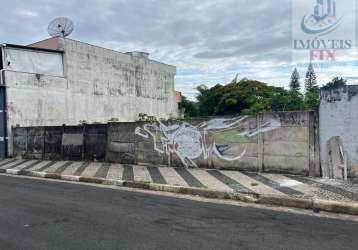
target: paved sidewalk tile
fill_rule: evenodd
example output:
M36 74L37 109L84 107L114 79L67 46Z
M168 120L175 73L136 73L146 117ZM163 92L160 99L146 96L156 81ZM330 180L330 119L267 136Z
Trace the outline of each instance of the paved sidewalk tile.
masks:
M13 168L30 161L31 160L14 160L16 161L11 161L7 162L0 167L0 169L6 169Z
M111 165L107 174L107 177L105 178L110 179L117 180L122 178L123 173L123 169L124 170L122 165L120 164L111 164Z
M158 168L161 174L166 181L168 185L187 187L188 187L188 185L185 181L173 168L162 167Z
M253 179L279 191L287 195L292 196L302 196L303 194L303 193L288 187L286 187L280 186L280 184L268 178L257 173L249 172L242 173Z
M253 193L253 191L248 187L243 186L242 184L234 179L233 179L228 176L217 170L207 170L207 172L220 181L225 184L232 188L235 192L249 193Z
M259 174L277 183L282 187L288 187L304 194L305 197L314 197L315 195L314 190L315 192L315 188L311 186L307 185L302 182L300 182L291 178L287 177L283 175L275 174L271 174L261 173Z
M174 169L184 180L189 186L199 188L205 188L205 185L204 185L194 176L190 173L188 169L184 168L174 168Z
M81 166L78 167L80 168L77 168L73 175L76 176L81 176L82 174L91 163L89 162L82 162Z
M69 161L67 162L55 170L54 173L58 174L62 174L66 169L74 163L74 162Z
M11 162L17 161L15 160L17 159L9 158L7 159L1 160L0 163L0 167L1 167Z
M133 166L125 164L124 166L123 164L123 167L122 180L129 181L134 181L134 175Z
M304 183L311 186L312 187L317 188L313 191L315 192L315 196L321 199L333 200L338 201L343 201L347 202L352 201L358 202L358 194L337 186L322 183L318 179L308 178L301 176L290 176L288 177Z
M36 169L36 171L42 172L46 172L49 168L59 162L54 161L50 161L49 163L45 165L40 168Z
M230 177L235 180L236 180L244 186L250 188L253 192L261 194L276 195L284 195L281 192L264 184L253 179L237 171L223 171L224 174Z
M220 191L231 192L235 191L234 190L225 184L218 180L218 179L211 175L206 171L205 171L198 169L190 169L191 174L197 178L201 183L207 187L211 188L209 189L214 189Z
M133 169L134 181L145 182L152 182L152 180L149 172L145 166L133 166Z
M15 167L11 167L11 169L18 170L25 170L34 166L40 163L41 162L43 161L37 160L32 160L27 162L26 162Z
M149 166L143 166L94 162L49 161L14 159L5 159L0 162L0 169L8 170L22 170L52 173L69 176L77 176L132 181L149 182L174 186L201 188L219 191L248 193L249 192L271 195L284 195L292 197L315 198L323 200L349 202L358 202L358 185L351 184L341 181L307 177L267 173L259 173L205 169L196 169L176 168Z
M74 162L64 170L61 174L64 175L75 175L75 172L85 163L81 162Z
M147 167L147 169L153 182L155 183L162 184L167 184L167 183L165 179L159 170L158 167L154 167L151 166Z
M355 183L346 182L342 180L336 180L324 178L315 178L315 181L324 185L329 185L334 186L342 190L344 190L353 193L355 197L354 200L358 202L358 183L353 184Z
M94 162L92 163L90 163L85 169L80 176L85 177L94 177L95 174L101 166L102 164L103 163Z
M56 172L57 169L61 167L67 163L67 161L59 161L57 162L56 162L50 166L46 169L43 169L42 171L50 173L52 173Z
M106 178L110 168L111 164L109 163L102 163L100 167L97 171L94 176L96 178Z
M25 170L33 171L37 171L37 170L42 168L46 166L52 162L50 161L43 161Z

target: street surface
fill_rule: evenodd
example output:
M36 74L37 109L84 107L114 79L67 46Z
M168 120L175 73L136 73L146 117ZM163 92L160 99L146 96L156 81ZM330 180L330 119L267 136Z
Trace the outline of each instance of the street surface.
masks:
M22 178L0 175L0 249L163 249L358 249L358 222L277 211L252 207L210 203L159 195L60 182Z

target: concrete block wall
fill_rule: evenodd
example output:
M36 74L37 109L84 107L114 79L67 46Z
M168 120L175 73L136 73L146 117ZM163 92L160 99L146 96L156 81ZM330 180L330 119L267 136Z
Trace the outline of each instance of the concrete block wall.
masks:
M135 144L135 137L134 132L136 123L133 122L129 123L109 123L107 129L107 141L106 156L106 160L110 162L118 162L132 164L136 163L136 152L138 149Z
M213 118L204 120L178 121L170 121L170 123L153 123L138 125L136 131L136 137L146 149L138 152L137 160L141 163L146 163L147 157L158 160L150 163L161 164L167 161L174 166L199 167L222 169L257 171L289 173L316 176L320 176L320 172L317 116L315 112L281 112L277 113L266 113L255 116L246 116L227 118Z
M66 126L32 127L16 127L12 129L13 140L14 156L28 159L51 160L82 161L104 161L106 156L107 142L107 124L96 124L94 125Z
M316 131L312 125L317 122L315 112L283 112L281 113L267 113L256 116L246 116L219 118L196 119L188 121L180 120L172 120L156 122L138 122L99 124L75 126L32 128L14 128L14 146L17 156L45 159L84 160L92 159L127 164L143 164L161 166L194 167L239 170L273 172L318 176L320 172L319 162L317 158L319 154Z
M310 114L309 112L289 112L285 113L278 113L264 114L261 118L261 125L265 120L272 119L278 119L280 122L280 127L262 134L263 154L263 167L265 171L294 172L300 174L308 175L310 170L310 146L309 137L311 132L309 124Z
M319 130L320 134L320 142L322 165L322 173L324 177L337 178L342 178L342 169L340 174L335 171L336 166L332 166L332 155L329 155L334 151L346 151L348 158L348 177L353 178L358 178L358 107L358 85L353 86L346 86L336 89L321 91L321 99L319 111L319 122L320 126ZM331 139L336 137L341 142L340 149L329 149L329 143Z

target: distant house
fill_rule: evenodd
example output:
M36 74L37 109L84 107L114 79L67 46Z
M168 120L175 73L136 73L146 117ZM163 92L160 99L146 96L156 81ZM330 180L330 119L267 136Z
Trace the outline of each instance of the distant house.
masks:
M182 93L178 91L175 92L176 96L176 102L179 103L182 101Z
M1 76L0 81L0 117L0 156L5 157L7 150L10 155L12 151L11 132L11 126L35 126L74 125L79 124L81 120L90 123L99 122L104 123L112 119L123 122L130 122L138 119L138 114L142 113L159 118L176 118L178 114L177 95L174 88L175 67L149 59L149 53L135 52L122 53L66 38L55 37L26 46L7 44L1 45L0 62Z

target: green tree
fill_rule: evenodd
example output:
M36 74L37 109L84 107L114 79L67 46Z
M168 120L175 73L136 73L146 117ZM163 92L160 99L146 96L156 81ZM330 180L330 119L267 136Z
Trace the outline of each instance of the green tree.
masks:
M310 63L307 70L306 74L305 83L305 87L306 93L317 86L317 80L316 76L312 63Z
M336 77L334 78L328 83L322 87L321 88L321 89L326 90L338 88L344 86L348 85L347 84L347 80L346 80L341 77Z
M184 109L184 117L187 118L194 117L198 116L198 112L197 105L195 102L189 100L184 96L182 96L182 99L180 103L179 102L179 107L180 109Z
M302 93L298 91L289 91L287 98L287 102L286 109L283 111L292 111L303 110L305 107L304 97Z
M199 92L196 98L198 102L198 111L201 117L202 116L210 116L215 115L215 109L219 100L218 92L223 87L219 84L209 89L207 86L203 85L198 86L196 89Z
M290 84L290 90L293 91L299 91L300 89L300 77L299 73L296 68L295 68L293 72L292 72Z
M312 88L305 93L305 103L306 109L313 110L317 109L319 105L320 102L319 87L316 86Z
M197 88L199 93L197 97L198 115L202 116L225 115L250 114L254 114L265 111L279 111L300 110L304 108L304 96L298 91L288 91L283 88L269 86L265 83L244 78L238 82L234 81L226 85L217 85L211 88L202 85Z
M263 98L264 98L264 94L267 90L268 86L264 83L256 81L244 79L237 83L231 83L222 87L217 93L219 101L215 109L215 115L225 115L240 114L243 110L248 109L255 104L256 106L259 102L263 107L265 104Z
M305 108L308 109L312 109L314 110L318 108L319 104L319 88L317 84L317 79L312 63L310 63L307 70L305 82L305 95L304 99L305 103Z

